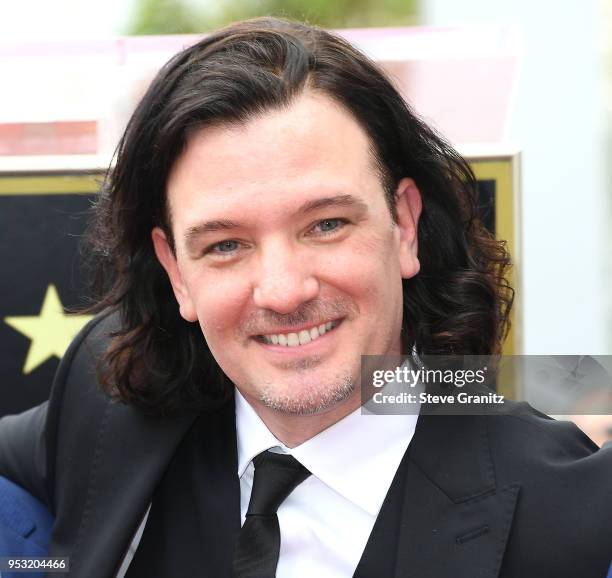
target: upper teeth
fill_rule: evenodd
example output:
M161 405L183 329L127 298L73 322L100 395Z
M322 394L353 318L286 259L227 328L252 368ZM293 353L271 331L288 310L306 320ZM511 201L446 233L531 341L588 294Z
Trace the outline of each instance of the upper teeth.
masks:
M287 333L262 335L264 342L271 344L293 347L306 344L322 336L328 331L332 329L337 323L332 321L316 326L308 330L303 330L299 332L293 332Z

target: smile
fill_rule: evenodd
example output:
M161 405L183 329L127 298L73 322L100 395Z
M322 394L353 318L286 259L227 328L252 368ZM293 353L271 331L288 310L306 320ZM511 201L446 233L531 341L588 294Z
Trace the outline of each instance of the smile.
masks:
M336 320L304 329L298 332L292 332L260 335L256 338L266 344L285 346L288 347L295 347L309 343L318 339L339 325L342 320Z

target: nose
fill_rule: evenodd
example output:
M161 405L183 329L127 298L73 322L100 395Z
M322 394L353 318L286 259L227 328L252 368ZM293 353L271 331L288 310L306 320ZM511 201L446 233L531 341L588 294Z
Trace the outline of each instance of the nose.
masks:
M253 288L253 297L255 305L260 308L272 310L280 314L287 314L297 310L300 305L317 297L319 290L319 283L313 273L313 264L299 254L298 249L293 249L285 243L277 243L273 246L269 246L262 250L259 259L259 265Z

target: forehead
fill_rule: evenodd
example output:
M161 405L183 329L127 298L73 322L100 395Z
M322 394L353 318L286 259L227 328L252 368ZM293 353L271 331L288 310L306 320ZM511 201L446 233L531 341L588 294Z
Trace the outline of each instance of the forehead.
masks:
M205 216L210 219L217 213L240 209L241 213L287 210L320 196L374 192L380 196L381 187L368 136L350 113L328 96L306 92L285 108L267 112L239 125L225 125L201 128L192 134L183 153L176 162L170 174L167 187L168 201L173 229L191 227L193 220Z

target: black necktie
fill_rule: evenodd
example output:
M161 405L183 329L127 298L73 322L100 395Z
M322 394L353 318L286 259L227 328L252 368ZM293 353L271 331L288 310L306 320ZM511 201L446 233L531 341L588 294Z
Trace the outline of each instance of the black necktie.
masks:
M241 529L236 546L233 563L234 578L274 578L280 550L280 531L277 510L280 505L294 489L310 475L309 471L290 455L264 451L253 459L255 469L251 496L245 522Z

